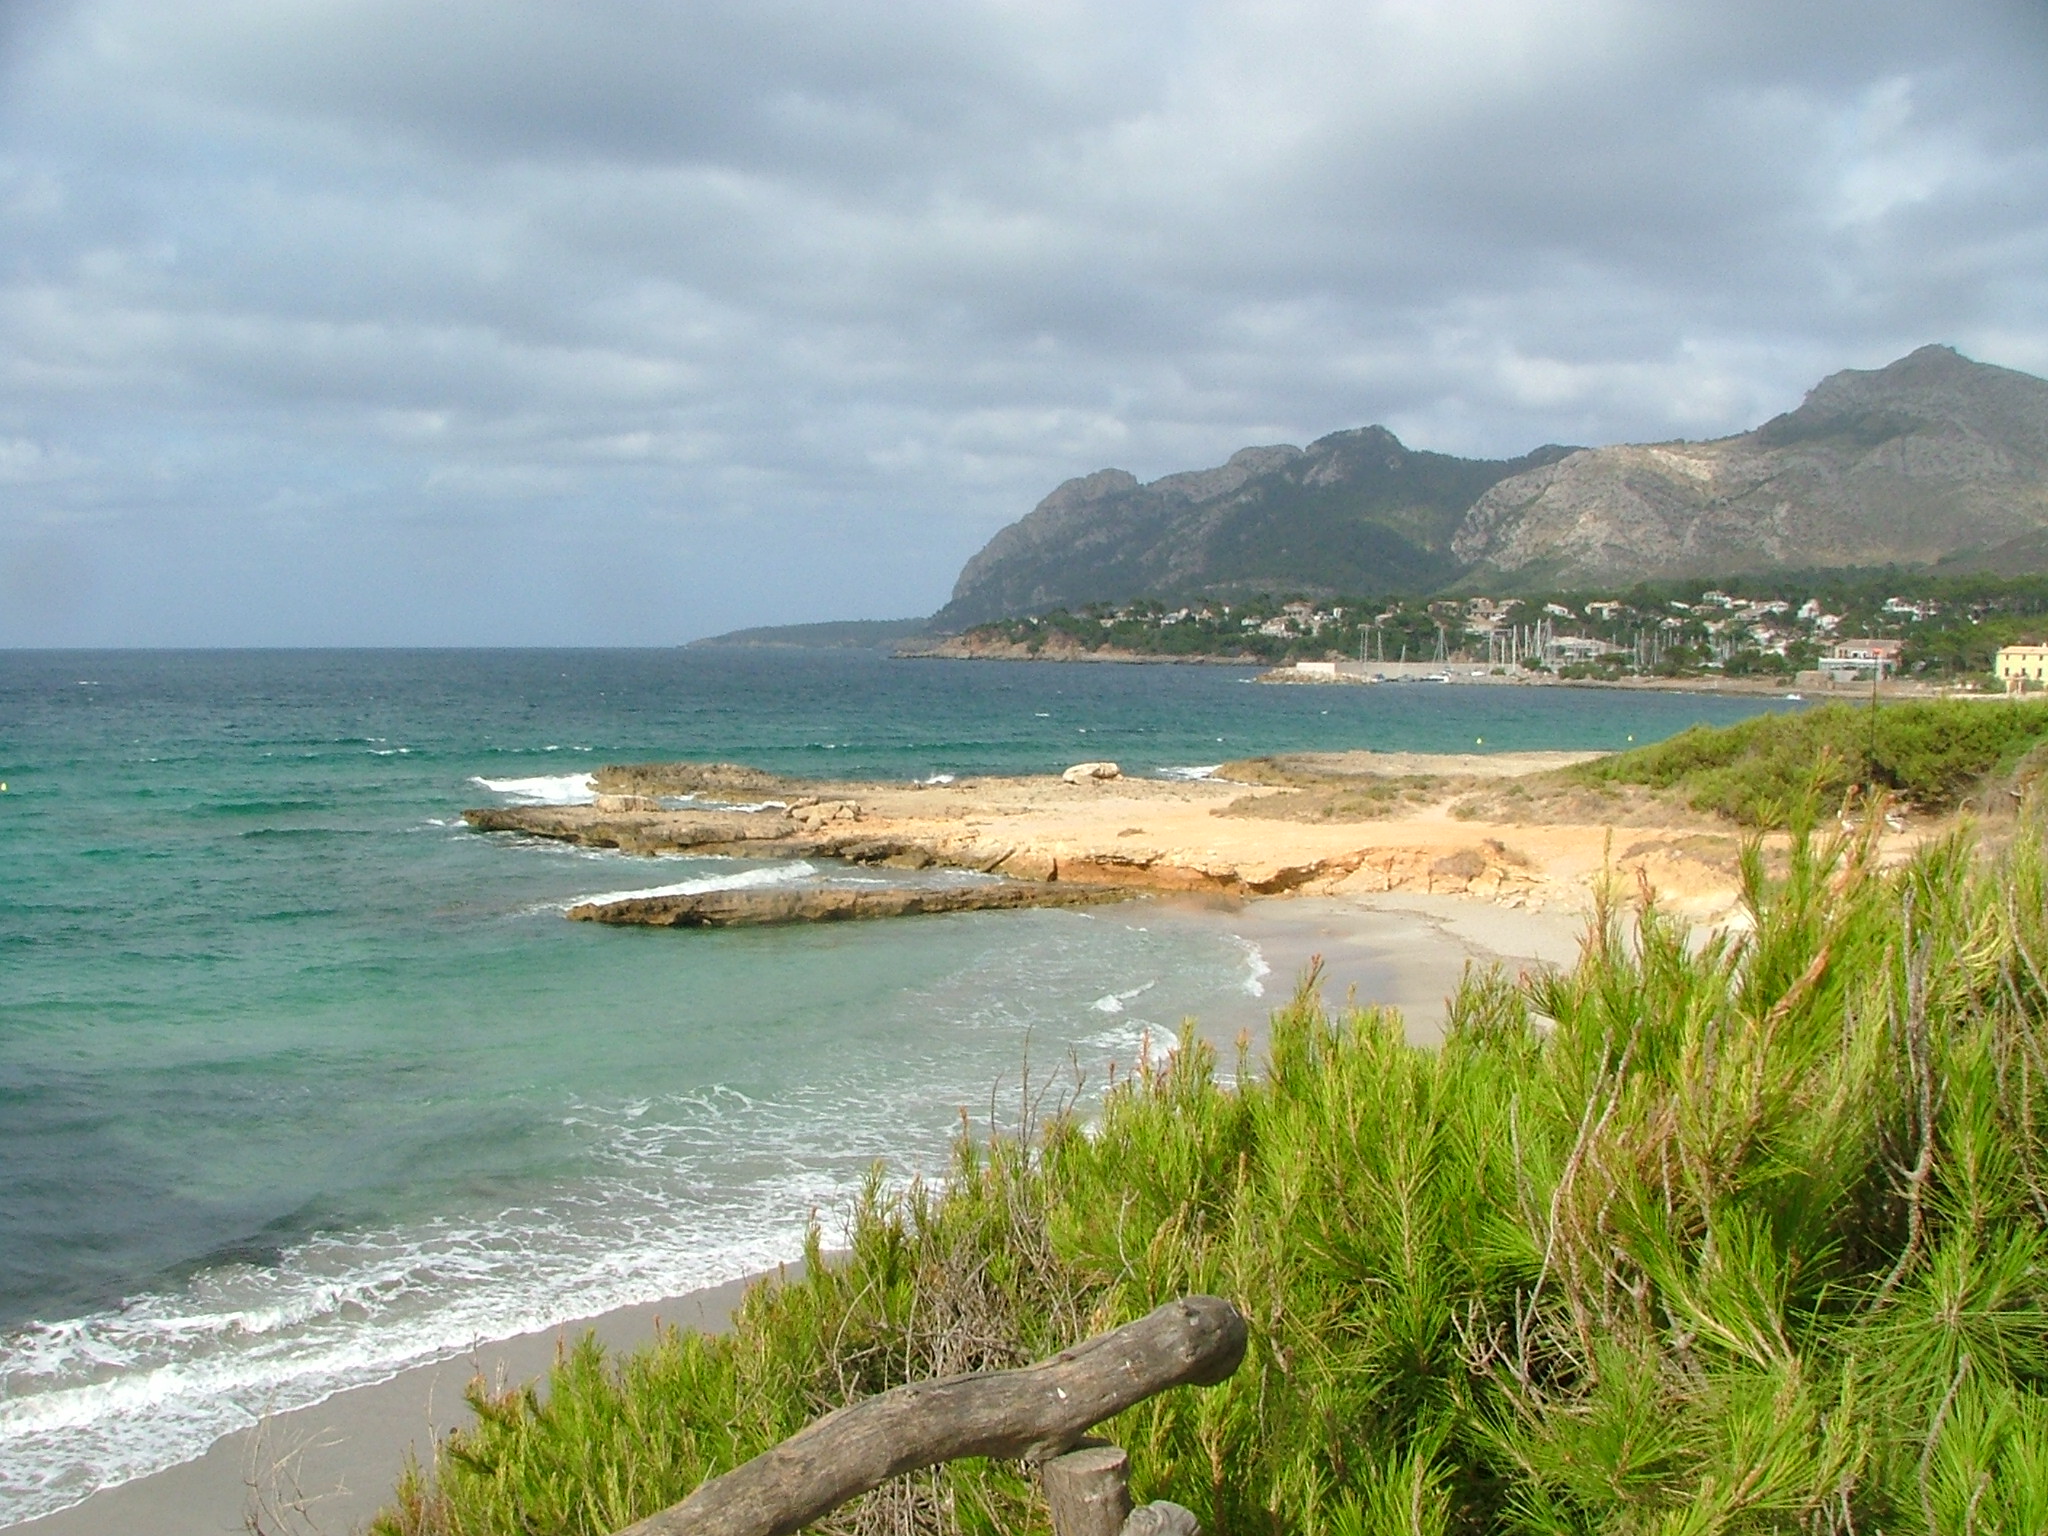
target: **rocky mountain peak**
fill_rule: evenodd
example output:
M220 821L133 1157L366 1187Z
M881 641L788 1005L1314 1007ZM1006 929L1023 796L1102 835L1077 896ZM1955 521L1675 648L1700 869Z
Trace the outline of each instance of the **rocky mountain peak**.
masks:
M1931 344L1878 369L1837 371L1817 384L1798 407L1749 432L1716 440L1573 449L1552 444L1514 461L1468 460L1411 448L1382 425L1333 432L1301 448L1286 443L1240 449L1218 466L1145 482L1116 469L1068 481L969 561L936 628L1093 602L1253 591L1373 595L1430 591L1452 586L1604 585L1675 576L1721 576L1777 568L1924 564L1966 553L2048 545L2048 381Z

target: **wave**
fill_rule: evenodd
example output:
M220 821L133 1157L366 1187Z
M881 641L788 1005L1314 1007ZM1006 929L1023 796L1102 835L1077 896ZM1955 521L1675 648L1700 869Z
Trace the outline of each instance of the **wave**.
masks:
M1177 1047L1177 1039L1173 1032L1143 1021L1129 1021L1110 1026L1086 1038L1083 1043L1092 1049L1103 1052L1112 1064L1125 1071L1140 1067L1163 1065Z
M1156 776L1167 779L1190 781L1196 781L1210 779L1219 771L1221 764L1201 766L1172 766L1162 767L1156 770Z
M26 1329L0 1342L0 1375L10 1390L0 1401L0 1525L9 1525L72 1505L94 1491L192 1459L222 1436L247 1428L269 1414L315 1405L339 1391L383 1381L416 1364L459 1356L479 1341L548 1329L618 1307L655 1301L771 1268L797 1251L807 1210L845 1197L848 1180L813 1171L738 1190L711 1204L654 1198L633 1183L615 1180L555 1209L514 1210L487 1224L314 1241L286 1253L278 1271L232 1266L205 1276L186 1294L139 1297L116 1312Z
M93 1492L196 1458L221 1437L429 1361L457 1358L481 1341L532 1333L769 1270L799 1253L810 1213L848 1202L877 1157L940 1159L949 1129L937 1118L920 1134L915 1087L848 1105L838 1084L771 1097L714 1084L684 1093L588 1101L571 1096L556 1113L584 1148L586 1175L513 1205L377 1229L319 1235L282 1248L271 1262L217 1264L177 1289L144 1293L89 1316L0 1332L0 1528L75 1504Z
M560 905L565 908L580 905L606 905L629 900L710 893L718 891L746 889L797 882L816 875L817 869L807 862L797 861L792 863L748 870L737 874L707 877L654 887L598 893L574 898Z
M1264 979L1271 974L1272 968L1260 946L1255 942L1232 934L1233 941L1242 947L1245 958L1246 974L1241 984L1243 992L1249 997L1258 998L1265 996Z
M1110 1014L1119 1014L1123 1012L1126 1003L1152 990L1157 984L1155 979L1128 991L1107 995L1098 999L1090 1005L1094 1011Z
M516 804L533 805L572 805L592 803L595 798L594 777L588 773L492 779L476 775L471 782L509 798Z

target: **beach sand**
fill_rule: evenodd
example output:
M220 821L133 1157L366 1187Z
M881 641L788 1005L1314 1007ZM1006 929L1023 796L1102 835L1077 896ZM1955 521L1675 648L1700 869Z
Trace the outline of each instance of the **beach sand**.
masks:
M1578 912L1561 908L1535 913L1447 895L1399 892L1363 896L1263 899L1236 903L1197 897L1154 897L1143 921L1149 925L1190 924L1222 927L1257 946L1270 972L1263 978L1263 994L1234 1007L1235 1018L1219 1015L1200 1020L1209 1039L1226 1038L1237 1027L1250 1034L1254 1057L1263 1048L1266 1015L1286 1002L1314 959L1322 962L1320 993L1329 1008L1380 1004L1400 1009L1409 1042L1425 1046L1440 1042L1445 1003L1470 964L1482 970L1497 963L1510 978L1543 967L1571 965L1577 956L1586 921Z
M223 1536L250 1531L252 1515L266 1536L342 1536L360 1529L389 1500L408 1452L427 1463L436 1437L470 1421L462 1391L477 1373L494 1382L521 1383L543 1375L564 1343L592 1329L608 1349L630 1349L652 1341L657 1321L710 1332L723 1331L750 1280L740 1280L652 1304L621 1309L558 1328L480 1345L471 1354L405 1371L387 1381L336 1394L321 1404L277 1415L254 1428L224 1437L199 1459L96 1493L68 1510L6 1528L12 1536Z

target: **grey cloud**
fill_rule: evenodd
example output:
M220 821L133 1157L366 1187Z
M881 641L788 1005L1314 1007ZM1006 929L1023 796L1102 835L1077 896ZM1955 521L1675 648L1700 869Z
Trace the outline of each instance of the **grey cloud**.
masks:
M1467 452L1734 430L1790 405L1819 374L1943 339L2016 367L2048 366L2048 107L2037 87L2048 27L2038 7L1908 2L1678 8L1623 0L1468 0L1452 5L906 5L867 15L815 4L265 2L89 0L2 11L0 152L0 549L63 538L94 595L37 613L0 595L0 640L669 640L741 622L930 609L973 547L1063 477L1116 462L1146 475L1219 460L1235 447L1383 419L1422 445Z

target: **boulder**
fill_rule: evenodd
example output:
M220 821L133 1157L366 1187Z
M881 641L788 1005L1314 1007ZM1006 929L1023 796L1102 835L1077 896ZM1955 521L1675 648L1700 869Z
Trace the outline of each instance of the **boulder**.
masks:
M1075 764L1064 770L1062 777L1066 782L1076 784L1114 780L1121 777L1120 766L1113 762L1095 761Z
M793 803L788 813L792 819L807 829L813 829L835 822L858 820L861 813L858 803L850 800L808 800Z

